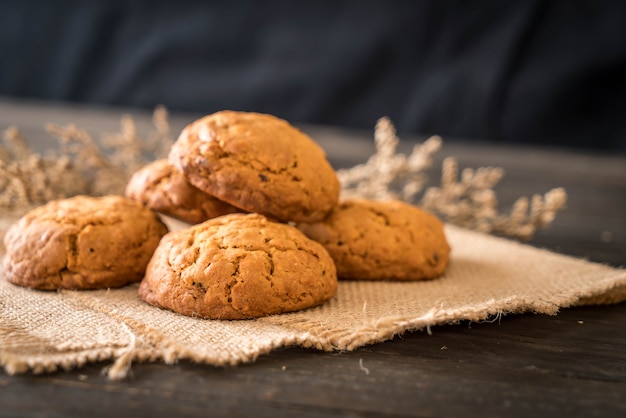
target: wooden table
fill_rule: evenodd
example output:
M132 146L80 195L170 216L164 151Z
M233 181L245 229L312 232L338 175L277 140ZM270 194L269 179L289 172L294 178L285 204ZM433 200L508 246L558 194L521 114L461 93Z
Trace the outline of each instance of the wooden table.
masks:
M138 416L422 416L626 416L626 303L616 305L566 309L555 316L526 314L505 316L495 323L466 323L432 328L432 336L425 332L409 333L390 341L343 353L326 353L300 348L281 349L259 358L255 363L232 367L214 367L182 362L172 366L157 364L133 364L131 379L112 383L100 374L105 364L93 364L77 370L37 376L27 375L9 376L0 371L0 416L111 416L115 414ZM569 197L567 210L559 214L552 227L537 234L529 244L619 267L626 263L626 155L612 155L569 150L464 142L446 138L431 175L436 182L441 159L449 154L458 158L460 167L501 166L507 174L496 189L503 209L519 196L545 192L554 187L565 186ZM23 102L0 100L0 130L12 124L19 126L34 148L44 149L57 143L43 132L43 123L74 123L93 133L117 131L123 110ZM372 133L311 126L303 126L326 150L334 167L346 167L365 161L374 149ZM198 115L173 115L170 121L175 132ZM141 128L147 125L150 113L131 109ZM399 148L407 153L414 143L408 138Z

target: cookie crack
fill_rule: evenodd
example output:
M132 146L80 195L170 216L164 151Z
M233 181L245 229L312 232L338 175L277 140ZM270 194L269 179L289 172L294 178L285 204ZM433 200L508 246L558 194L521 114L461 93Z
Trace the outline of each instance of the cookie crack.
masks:
M193 248L193 255L192 259L189 263L185 265L181 265L180 263L172 261L172 256L180 251L181 246L180 244L170 245L165 258L168 268L171 272L178 276L184 271L192 265L196 265L200 256L200 247L195 245L195 242L197 238L197 232L193 229L189 229L189 235L182 248Z
M274 284L273 277L275 270L275 264L273 258L273 251L268 251L267 254L267 260L269 264L269 271L266 277L266 280L268 280L270 287L270 288L274 288Z
M239 278L240 272L240 267L241 261L245 256L235 258L232 262L234 266L234 270L231 276L232 280L227 283L225 287L225 296L227 301L234 309L238 309L232 306L233 301L232 294L232 289L240 282Z
M270 165L258 158L241 158L242 155L228 152L218 143L218 148L220 152L214 154L218 160L228 160L232 161L237 165L245 166L259 172L259 175L263 175L270 174L276 176L284 175L285 173L289 173L300 165L297 160L293 161L289 166L282 166L277 169L273 169ZM302 177L294 174L289 174L292 181L298 182L302 181ZM216 171L220 171L221 167L218 167ZM260 180L263 182L268 181L267 180Z
M165 184L169 181L167 177L160 177L157 182L153 182L153 185L152 190L161 190L162 192L162 196L164 196L168 202L169 206L175 206L175 204L171 194L167 188L163 187L160 186L164 184Z
M391 226L392 222L391 223L391 219L388 214L385 213L377 210L373 208L369 208L369 211L377 217L381 219L382 219L383 222L385 226Z
M59 281L63 283L63 273L73 273L73 271L70 267L70 265L76 265L76 261L78 257L77 238L77 234L69 234L66 247L66 255L65 262L64 266L60 269L58 273Z

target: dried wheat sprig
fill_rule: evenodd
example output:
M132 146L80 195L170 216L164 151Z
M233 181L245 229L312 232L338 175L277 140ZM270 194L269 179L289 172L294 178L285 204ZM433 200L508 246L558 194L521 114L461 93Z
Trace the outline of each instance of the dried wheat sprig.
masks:
M518 199L513 206L510 215L500 215L493 220L491 232L514 237L524 240L530 239L536 230L545 228L551 224L555 218L557 212L564 208L567 202L567 194L563 188L555 188L542 195L537 194L533 195L529 204L528 198L524 197Z
M424 142L415 146L409 156L396 153L396 149L399 142L394 125L386 116L378 120L375 130L375 139L376 153L370 157L366 163L355 166L349 169L338 170L337 174L342 186L342 194L343 198L359 196L367 198L388 199L399 199L410 201L422 190L427 181L424 171L432 165L432 155L438 151L441 145L441 138L434 136Z
M112 165L125 170L133 172L142 166L145 165L146 161L143 155L142 138L138 136L135 122L130 115L123 115L121 119L120 132L111 134L107 133L103 134L100 141L104 148L112 150L108 159Z
M156 159L166 156L173 141L169 126L167 110L158 106L153 115L154 130L144 139L138 135L134 120L129 116L122 117L120 133L105 135L102 139L104 146L113 149L108 156L87 132L72 125L65 126L47 125L47 131L59 139L62 150L61 156L54 154L46 158L32 152L17 129L12 127L4 133L5 146L0 148L0 207L16 213L50 200L82 193L92 195L122 193L129 176L145 162L145 154L152 152ZM544 228L552 222L557 212L565 206L567 193L562 189L554 189L542 196L536 195L530 200L522 197L515 203L509 215L498 214L496 193L492 190L504 174L502 168L486 167L475 169L466 168L460 174L455 158L447 158L443 161L440 187L429 187L421 198L421 205L451 223L490 233L498 233L523 239L530 238L537 229ZM426 170L432 165L432 157L441 148L441 138L435 136L415 146L409 156L397 153L398 138L394 126L388 118L381 118L377 123L375 133L376 152L365 163L337 172L342 185L342 197L356 196L377 199L399 199L415 203L427 182Z
M551 224L557 212L565 206L566 194L563 189L555 189L543 196L535 195L529 203L527 198L520 198L514 205L509 216L499 214L496 192L492 188L503 178L504 170L498 167L483 167L476 169L466 168L459 173L458 162L453 158L445 158L442 165L441 186L431 187L425 190L419 204L439 216L447 222L487 233L496 233L527 240L539 229L544 228ZM427 181L424 171L431 166L433 154L437 152L441 145L441 138L433 137L421 144L416 145L409 157L395 153L399 142L394 126L388 118L382 118L377 123L375 132L376 152L364 163L345 170L339 170L338 175L343 188L341 198L354 197L362 197L382 200L396 198L413 203L418 201L417 196L422 192Z
M164 106L157 106L153 112L152 123L154 128L144 138L139 134L134 119L129 115L122 115L120 131L113 134L107 133L103 134L100 141L105 148L113 150L109 160L113 165L131 174L152 160L166 157L174 141L171 134L168 111Z
M0 195L0 206L10 211L21 208L28 207L29 203L27 190L21 175L21 171L18 166L14 165L8 166L4 161L0 161L0 189L2 192Z
M42 204L54 199L64 197L69 193L80 193L84 188L84 182L76 173L67 157L62 156L57 159L46 159L37 154L29 154L25 160L13 161L8 164L0 160L0 207L13 211L27 209L35 205Z
M496 194L492 189L503 176L503 169L493 167L483 167L476 170L468 169L463 169L459 181L458 165L456 159L449 157L443 160L441 187L431 187L426 190L420 204L426 209L439 215L448 222L484 232L491 232L491 222L497 217L497 201Z
M172 134L169 119L169 112L165 106L160 105L155 108L153 113L152 122L155 129L149 133L144 143L145 143L144 152L154 152L154 159L159 159L166 158L174 142L174 138Z
M4 132L4 145L0 147L0 207L7 212L23 212L29 208L45 203L50 200L81 194L97 195L123 192L127 180L140 165L146 162L143 156L143 151L153 152L157 157L163 156L164 149L170 146L172 142L167 111L163 106L155 109L153 118L154 130L148 134L149 140L144 140L137 134L135 122L129 115L122 118L120 132L102 138L102 146L86 131L72 124L65 126L50 124L45 126L46 131L59 140L60 150L45 157L35 153L29 148L24 138L16 127L11 127ZM113 151L109 156L103 151L103 147L110 147Z
M498 213L496 193L492 190L505 173L501 168L483 167L476 170L464 169L459 182L457 161L453 158L446 158L443 163L441 187L434 187L427 189L420 204L425 208L441 216L448 222L465 227L487 233L500 234L524 240L530 239L537 230L545 228L551 224L555 217L557 212L565 207L567 196L565 190L561 188L554 189L548 192L543 196L535 194L530 201L525 197L519 198L514 204L509 215L503 215Z
M65 126L61 126L54 124L47 124L45 128L47 132L59 140L61 147L61 153L71 155L76 164L79 169L91 169L98 168L100 169L110 167L111 163L98 145L87 131L79 128L73 124Z
M88 184L86 193L91 195L118 194L123 193L129 174L125 172L123 168L113 163L110 156L106 155L102 149L88 132L71 124L63 127L49 123L46 127L47 132L54 136L59 140L62 147L62 152L66 155L70 155L80 173ZM122 130L130 128L122 123ZM125 149L122 143L121 148Z
M4 131L3 136L4 146L0 147L0 160L7 162L11 160L22 160L27 158L32 153L25 140L18 128L14 126L10 126Z
M113 136L118 142L112 141L113 156L108 156L90 134L74 125L62 126L51 124L45 126L46 131L59 140L60 151L50 153L43 157L31 150L17 127L11 127L4 131L3 142L0 146L0 210L3 215L0 219L0 238L14 220L30 209L54 199L64 198L80 194L97 195L117 193L123 193L127 180L141 161L137 149L141 146L142 151L152 152L156 158L161 158L172 143L167 112L163 106L156 109L153 117L154 131L148 134L148 138L153 138L144 145L136 132L134 121L129 117L122 119L121 132Z

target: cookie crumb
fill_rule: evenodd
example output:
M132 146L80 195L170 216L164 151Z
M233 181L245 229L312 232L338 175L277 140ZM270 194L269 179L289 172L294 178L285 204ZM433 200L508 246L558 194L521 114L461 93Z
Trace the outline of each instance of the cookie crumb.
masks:
M613 241L613 235L611 231L605 231L607 230L603 231L602 232L600 238L603 243L609 243Z

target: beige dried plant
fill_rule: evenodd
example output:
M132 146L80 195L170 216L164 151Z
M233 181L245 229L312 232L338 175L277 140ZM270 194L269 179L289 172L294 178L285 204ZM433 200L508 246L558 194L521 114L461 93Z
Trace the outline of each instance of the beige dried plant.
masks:
M561 188L554 189L543 195L534 195L530 201L525 197L519 198L515 203L509 215L499 213L496 192L492 189L503 177L504 169L496 167L466 168L461 172L460 179L457 161L453 158L445 158L442 165L441 186L424 189L428 181L425 170L431 167L433 155L440 149L441 139L435 136L416 146L408 157L395 151L398 143L395 129L388 118L381 118L376 125L375 133L376 153L364 163L349 169L339 170L338 175L343 188L341 197L362 197L382 200L391 199L399 199L419 205L440 217L446 222L487 233L499 234L521 239L530 239L536 231L550 225L558 212L565 207L567 196L565 190ZM419 195L423 190L423 194L420 200Z
M65 126L50 124L46 125L46 131L59 140L60 149L43 156L34 152L27 146L27 142L16 127L11 127L6 130L3 137L4 142L0 149L0 208L3 214L10 216L18 216L35 206L43 204L51 200L73 196L79 194L97 195L110 194L122 194L129 177L150 158L162 158L166 155L173 141L171 137L167 111L162 107L157 107L153 115L154 128L145 139L137 134L134 120L129 116L123 116L119 133L102 135L100 142L96 141L88 132L72 124Z
M152 122L154 129L150 131L142 142L144 155L148 155L153 160L167 157L175 138L171 131L169 120L169 113L166 107L162 105L158 105L154 110L152 118Z
M357 165L349 169L338 170L337 174L342 186L342 198L359 197L377 199L399 199L412 202L417 194L421 192L427 181L427 177L424 172L432 166L432 156L441 148L441 138L437 136L430 137L422 144L416 145L409 156L397 153L396 149L399 142L394 126L388 118L384 117L377 122L375 130L375 140L376 152L363 164Z
M565 206L567 193L562 189L554 189L543 195L535 195L530 199L522 197L514 205L509 215L498 213L496 194L493 189L505 173L501 168L487 167L463 170L460 176L455 158L447 158L443 161L441 186L426 188L428 181L426 171L433 165L433 157L442 145L441 137L434 136L415 146L409 155L398 153L397 148L399 142L394 125L387 117L379 119L375 129L376 152L364 163L337 172L342 186L342 198L359 197L374 199L398 199L417 204L434 213L447 222L488 233L495 233L527 240L538 230L551 224L557 212ZM153 116L153 130L144 137L138 134L136 124L130 116L122 116L120 132L102 135L98 143L88 132L73 125L61 126L51 124L46 126L47 132L60 140L60 151L44 156L34 153L29 147L17 128L9 128L4 134L4 145L0 147L0 208L4 214L17 216L34 206L56 199L81 194L98 195L123 193L127 181L134 172L149 161L166 157L173 142L166 107L156 107Z
M20 213L36 205L71 194L76 194L82 192L86 186L84 180L68 156L63 154L59 156L51 155L46 158L31 151L17 128L11 127L4 132L4 145L0 150L0 208L9 213Z
M463 170L459 179L458 166L455 158L447 158L443 160L441 186L428 188L425 192L420 204L426 209L437 214L450 223L487 233L499 234L526 240L531 238L536 230L542 229L550 225L554 219L558 211L564 208L567 196L564 188L557 188L549 191L543 196L537 194L533 196L529 207L529 201L527 197L521 197L514 204L509 215L498 213L497 195L492 188L500 181L504 174L504 170L496 167L485 167L474 170L469 168Z

